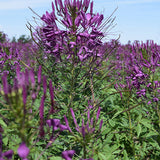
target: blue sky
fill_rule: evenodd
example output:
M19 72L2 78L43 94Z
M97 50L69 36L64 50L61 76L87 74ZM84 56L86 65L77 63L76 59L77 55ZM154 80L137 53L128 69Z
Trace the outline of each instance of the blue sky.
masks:
M108 40L116 38L120 35L120 43L127 43L130 39L132 43L135 40L143 41L144 42L147 40L153 40L160 45L160 0L94 0L94 11L96 12L103 13L106 18L118 7L117 11L113 14L116 16L115 22L116 26L108 33ZM0 31L3 31L8 34L9 38L14 36L17 38L23 34L30 35L29 31L26 26L28 20L32 24L34 24L32 16L36 16L32 12L28 7L31 7L35 12L41 16L47 11L51 11L51 4L52 0L0 0Z

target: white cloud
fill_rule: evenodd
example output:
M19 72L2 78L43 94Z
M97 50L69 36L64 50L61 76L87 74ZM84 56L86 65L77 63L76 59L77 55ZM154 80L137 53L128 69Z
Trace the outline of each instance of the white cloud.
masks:
M2 0L4 1L0 1L0 10L11 10L24 9L29 7L33 8L38 7L40 7L44 5L50 3L51 5L52 0Z

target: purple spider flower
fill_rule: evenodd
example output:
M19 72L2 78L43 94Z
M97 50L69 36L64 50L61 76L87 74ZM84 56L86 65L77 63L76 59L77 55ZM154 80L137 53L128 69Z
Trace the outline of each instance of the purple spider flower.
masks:
M47 56L51 54L55 57L57 61L61 60L61 54L66 55L67 59L71 59L72 55L76 55L76 58L81 62L86 60L90 57L98 58L96 57L102 58L105 53L104 48L102 41L104 34L102 31L107 23L106 22L102 23L104 18L102 14L96 13L98 14L93 14L93 1L87 0L80 1L78 0L64 0L64 2L61 0L55 0L55 5L52 1L52 12L50 13L46 12L41 18L44 23L44 27L38 27L37 34L40 38ZM68 30L61 30L58 25L59 22L65 26ZM72 35L77 38L73 42L73 38L71 38L71 34ZM55 13L55 8L57 11L57 16ZM103 47L103 51L99 48ZM90 11L87 10L90 6ZM60 18L58 21L58 15ZM75 52L76 49L76 54Z

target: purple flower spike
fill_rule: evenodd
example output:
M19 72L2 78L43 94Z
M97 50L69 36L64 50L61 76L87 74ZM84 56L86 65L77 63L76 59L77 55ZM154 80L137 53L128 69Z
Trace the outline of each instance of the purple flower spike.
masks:
M43 84L44 94L46 94L47 87L47 83L46 76L43 76Z
M69 126L68 120L66 116L64 114L64 119L67 127L70 132L72 132L71 128Z
M82 135L84 139L85 137L86 134L85 133L85 128L86 127L82 126Z
M99 130L101 130L103 122L103 118L100 122Z
M68 127L66 125L60 124L59 127L61 131L68 130Z
M66 160L72 160L72 158L75 152L74 150L65 150L67 151L63 151L62 154L62 158L64 158Z
M23 104L26 105L27 97L27 91L25 86L23 84L23 90L22 94L23 98Z
M40 136L43 137L44 135L43 121L44 111L44 107L45 95L43 95L41 99L41 103L39 109L40 123Z
M22 158L24 159L22 160L26 159L27 160L27 157L30 151L29 149L24 142L22 142L19 147L17 151L18 155Z
M34 71L32 70L29 72L31 83L32 88L36 87L35 86L35 78Z
M37 79L38 77L38 84L42 83L41 82L41 76L42 70L42 66L39 66L38 74Z
M101 108L99 107L98 111L97 112L96 121L98 121L100 113Z
M5 95L9 94L8 93L9 87L8 86L7 77L7 73L5 72L2 78L3 90Z
M5 152L4 151L3 156L6 157L8 159L12 159L13 153L14 153L13 150L10 150Z
M74 112L72 108L70 108L71 113L75 124L77 129L79 130L79 127L75 118L75 116Z

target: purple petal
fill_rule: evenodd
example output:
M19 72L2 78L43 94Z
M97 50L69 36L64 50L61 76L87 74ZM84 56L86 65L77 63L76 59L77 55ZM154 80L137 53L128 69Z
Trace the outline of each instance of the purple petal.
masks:
M92 16L93 12L93 0L90 5L90 13Z
M60 124L60 120L58 119L50 119L46 121L46 122L50 128L52 126L53 127L53 131L57 130L58 129Z
M91 18L91 14L89 13L87 13L86 16L87 21L89 21Z
M72 158L75 152L74 150L65 150L67 151L63 151L62 154L62 158L64 158L66 160L72 160Z

